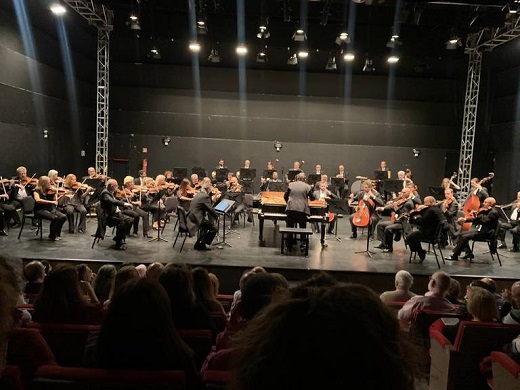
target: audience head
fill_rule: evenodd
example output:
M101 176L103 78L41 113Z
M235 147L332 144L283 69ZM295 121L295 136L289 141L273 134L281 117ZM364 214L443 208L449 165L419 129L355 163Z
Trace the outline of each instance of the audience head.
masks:
M102 303L108 299L109 299L111 289L114 282L117 271L115 266L110 264L105 264L99 268L93 283L94 292L100 301Z
M216 298L219 293L220 283L219 279L218 278L215 274L211 273L209 273L209 277L211 282L212 288L212 293L215 298Z
M127 282L117 293L111 303L99 335L95 359L97 367L112 369L161 370L180 369L183 365L182 352L184 348L183 344L174 327L168 296L162 287L155 281L144 278L138 278Z
M142 264L140 264L135 267L135 268L141 278L146 276L147 269L146 265Z
M48 273L52 270L52 266L49 261L45 260L43 260L40 262L44 265L45 269L45 274L48 275Z
M285 290L283 284L279 278L271 274L265 273L254 274L245 281L244 287L242 289L241 302L241 312L243 319L250 320L258 314L264 307L268 305L276 294Z
M45 266L39 260L35 260L30 262L25 265L23 271L25 279L29 282L34 283L42 283L46 275L45 270Z
M484 288L472 286L468 291L467 306L468 313L472 315L474 321L478 321L489 322L498 321L500 317L499 315L498 306L494 294Z
M403 270L401 270L396 273L395 278L395 285L396 289L408 290L412 287L414 280L413 276L407 271Z
M171 303L173 309L180 308L188 308L193 305L195 296L193 290L193 278L191 272L187 266L180 266L176 264L169 264L164 267L159 276L159 281L166 291L170 299Z
M445 298L449 300L451 302L455 304L459 302L459 299L461 290L461 286L459 281L453 278L450 278L450 285L448 289L445 294Z
M433 274L430 278L428 287L429 291L434 292L440 293L440 294L444 295L447 290L449 289L451 277L447 273L442 271L438 271Z
M213 289L211 281L208 272L205 268L201 267L196 267L192 269L193 285L193 290L197 298L201 303L206 304L207 302L214 301L215 297L213 294Z
M80 281L85 281L90 283L93 279L94 273L93 275L92 269L85 264L81 264L76 267L78 273L78 277Z
M489 289L488 289L490 292L495 293L497 290L496 286L496 282L491 278L487 277L485 277L481 279L480 280L485 283L489 286Z
M387 309L376 294L365 285L337 283L326 287L298 287L289 291L286 297L282 297L268 306L237 336L235 346L235 366L232 374L234 389L307 388L323 389L340 388L414 390L414 375L418 373L419 354L412 354L412 348L404 339L397 320ZM347 365L347 354L353 357Z
M134 279L138 279L139 275L137 271L133 265L127 265L121 267L117 272L113 283L111 293L110 291L109 299L113 299L113 298L122 286L127 282Z
M146 277L151 279L158 280L159 275L164 266L163 264L158 262L153 262L155 263L150 264L147 269L146 272Z

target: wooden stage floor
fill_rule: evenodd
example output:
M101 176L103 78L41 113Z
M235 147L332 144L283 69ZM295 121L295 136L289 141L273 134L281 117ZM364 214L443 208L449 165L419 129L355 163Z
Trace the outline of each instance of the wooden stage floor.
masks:
M211 270L235 269L232 285L226 289L233 290L239 276L244 269L259 265L273 272L280 272L292 279L301 279L303 275L322 270L338 275L349 275L346 279L355 281L384 275L387 280L383 285L392 287L394 273L403 268L413 274L423 287L427 284L427 277L438 269L433 253L427 255L426 260L421 264L416 260L409 264L409 252L402 241L394 243L394 253L383 253L374 247L379 241L370 242L370 250L375 253L370 257L364 253L355 253L366 249L366 232L353 240L348 238L351 232L347 217L339 220L338 240L332 235L326 235L326 248L321 247L318 234L311 235L309 257L302 256L299 250L287 255L281 255L280 250L281 237L272 221L265 221L264 236L265 246L261 246L258 239L259 224L255 215L255 223L240 224L226 234L226 241L232 246L224 245L209 251L197 251L193 249L194 238L187 238L182 253L179 252L183 237L179 237L176 247L171 248L176 234L173 230L174 220L167 225L163 236L168 242L158 241L150 242L143 238L127 238L127 251L118 251L108 248L114 243L110 236L91 248L97 224L96 218L88 218L87 234L67 234L68 227L65 222L61 241L53 242L46 240L48 222L44 222L44 238L42 242L28 223L24 229L21 239L17 240L18 230L11 230L8 237L0 237L2 253L27 259L45 259L56 262L63 260L100 264L129 262L133 263L170 262L204 266ZM504 286L510 287L510 280L520 280L520 253L511 253L505 250L500 250L503 267L492 261L485 244L477 243L475 247L476 259L471 263L465 260L441 262L441 269L453 276L473 279L487 276L503 281ZM444 250L444 256L451 254L452 246ZM508 243L512 238L508 235Z

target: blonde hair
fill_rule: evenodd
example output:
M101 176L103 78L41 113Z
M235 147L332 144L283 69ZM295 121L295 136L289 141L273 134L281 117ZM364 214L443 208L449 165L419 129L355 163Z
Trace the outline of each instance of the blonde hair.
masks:
M68 174L65 179L64 182L64 186L69 188L71 187L74 180L76 180L76 176L73 174Z
M126 176L123 180L123 185L125 185L130 182L133 182L134 181L134 177L130 176Z
M499 315L497 301L492 293L481 287L471 286L470 289L467 300L467 312L472 315L474 321L492 322L499 319Z

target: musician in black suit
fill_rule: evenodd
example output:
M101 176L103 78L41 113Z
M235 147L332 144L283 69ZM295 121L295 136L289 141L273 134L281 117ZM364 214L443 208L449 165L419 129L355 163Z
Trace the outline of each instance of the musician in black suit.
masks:
M115 244L114 249L121 250L125 250L126 246L122 244L126 236L130 231L134 219L132 217L125 215L120 210L125 207L132 207L131 204L123 201L117 200L114 195L115 192L118 188L118 182L114 179L108 180L106 188L100 193L100 200L101 206L105 214L104 218L107 219L102 223L111 226L116 226L116 234L114 238Z
M371 219L369 235L372 236L378 222L379 222L380 218L375 211L375 207L379 207L384 205L384 202L379 192L373 189L373 184L371 180L365 180L363 183L363 189L355 194L351 194L349 201L349 206L351 206L353 202L358 202L363 199L369 209ZM354 213L349 217L352 233L349 238L353 239L357 238L357 226L353 224ZM373 203L374 207L370 204Z
M406 237L406 241L409 247L411 252L415 252L419 255L421 262L425 259L426 252L421 245L421 239L433 239L435 236L436 230L440 222L447 220L441 210L436 204L435 198L431 196L426 196L423 204L417 207L417 210L410 213L410 223L411 223L419 227L419 229L413 231Z
M457 216L459 209L459 204L455 198L453 188L447 188L444 190L445 200L441 203L440 207L447 221L444 228L443 233L441 245L446 246L448 242L448 234L454 239L455 236L460 227L457 221Z
M279 176L277 171L273 171L272 174L272 178L266 177L268 178L261 178L262 182L261 189L262 192L267 191L269 191L272 187L271 183L282 183L283 181L279 179Z
M327 188L327 183L325 182L320 182L319 187L318 189L314 191L314 198L317 199L322 199L326 201L328 199L337 199L338 197ZM335 219L333 219L333 220L329 222L329 226L328 231L329 234L333 234L335 225ZM315 231L319 231L318 223L316 221L315 226Z
M483 207L477 212L473 218L459 217L458 221L462 223L471 222L472 226L470 230L460 233L457 243L451 256L446 257L446 260L458 260L458 256L463 252L465 252L463 259L473 259L474 256L468 243L472 239L487 238L494 234L498 227L499 213L495 206L497 201L493 198L489 197L484 200ZM496 248L491 249L496 251Z
M304 173L300 173L296 175L294 182L289 183L288 187L284 195L284 198L287 203L286 210L287 216L286 227L294 227L297 225L301 228L306 228L307 223L307 219L310 214L310 210L308 200L313 200L315 199L312 187L309 184L305 183L306 178ZM290 252L294 241L293 237L290 235L287 240L287 248ZM301 250L305 250L303 243Z
M139 186L144 187L145 185L144 180L146 176L146 172L143 170L139 170L138 173L138 178L137 176L134 180L134 184Z
M414 208L414 204L411 198L411 190L406 186L400 193L400 198L391 204L384 207L376 207L377 211L391 210L396 213L394 221L391 220L387 221L379 222L377 226L377 231L378 239L381 243L375 248L383 249L384 253L393 252L393 247L394 235L397 242L400 238L402 232L409 233L410 227L407 218L406 218Z
M501 242L497 249L508 249L505 240L506 232L510 231L513 237L513 248L509 250L512 252L519 252L519 242L518 237L519 231L520 209L520 192L518 192L516 200L510 204L506 206L502 206L503 215L507 217L506 219L499 220L498 226L499 226L498 238ZM508 217L505 210L503 209L510 209L506 212L510 215Z
M337 194L336 194L339 198L343 199L347 197L348 191L349 173L345 170L345 166L341 163L338 167L338 171L335 176L337 178L341 178L345 179L343 188L337 188Z
M469 195L477 195L480 201L481 206L485 200L485 199L489 197L489 194L486 188L481 185L479 179L477 178L472 178L470 182L471 187L471 191Z
M190 204L187 223L187 227L191 236L197 235L197 231L199 231L199 235L194 247L197 250L210 250L209 244L210 245L217 233L217 229L211 221L207 219L208 213L214 220L218 219L218 215L213 208L210 196L209 194L212 187L211 180L205 176L201 183L201 190L193 198Z

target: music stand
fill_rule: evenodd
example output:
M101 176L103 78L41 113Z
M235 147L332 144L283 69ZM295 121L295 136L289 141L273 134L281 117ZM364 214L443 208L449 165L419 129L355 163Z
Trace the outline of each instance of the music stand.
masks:
M328 205L328 209L329 213L332 213L336 215L335 219L337 220L336 225L334 231L334 237L337 241L341 242L341 238L337 235L339 224L339 215L346 215L350 214L350 212L347 201L346 199L334 199L325 199Z
M158 218L157 222L158 226L157 227L157 237L148 240L148 242L152 242L154 241L161 242L159 241L170 242L162 237L161 236L161 231L163 230L161 227L161 222L162 220L165 225L166 221L165 220L160 218L161 211L161 207L159 203L159 209L157 214Z
M371 230L372 218L369 218L369 221L367 226L364 227L368 230L368 232L366 242L366 249L363 251L357 251L353 252L356 254L360 253L364 253L370 257L371 258L372 258L372 254L374 254L376 253L369 250L370 234Z
M386 171L376 170L374 172L374 176L375 180L382 180L382 181L391 179L390 178L390 171Z
M214 207L215 211L220 215L223 215L223 240L214 244L215 246L220 245L226 245L230 247L232 247L232 245L227 242L226 239L226 225L225 227L226 216L235 203L235 201L230 199L223 199ZM220 217L219 219L219 224L220 222Z
M300 170L296 170L292 169L288 171L288 180L290 181L294 181L296 176L303 171Z
M198 167L192 167L191 171L192 173L193 174L197 174L200 180L205 177L206 177L206 172L204 168Z
M277 171L274 169L264 169L262 175L263 178L267 178L272 179L272 175L274 171Z
M226 168L219 168L217 169L216 170L216 178L217 182L222 183L226 181L228 176L229 170Z
M404 188L403 185L403 180L400 180L390 179L388 180L384 180L383 183L383 187L384 191L389 193L393 192L396 193L400 192Z
M173 182L176 184L180 184L183 179L186 178L187 178L187 172L188 172L187 168L181 167L174 167L172 173L173 171Z
M94 190L93 194L89 197L87 203L86 201L86 206L89 207L99 199L99 196L105 187L105 182L103 179L97 178L93 178L95 179L87 178L89 179L85 179L84 184L93 188Z
M445 200L445 196L444 193L445 189L444 187L430 186L428 186L430 195L434 197L436 200L441 201Z
M331 183L330 188L331 186L331 191L336 194L341 198L343 198L346 182L345 178L340 178L335 177L331 178Z
M287 189L287 183L283 182L269 182L267 187L270 193L271 192L285 192Z
M256 169L242 168L241 167L239 172L240 176L240 182L242 185L244 194L245 193L253 193L253 185L252 183L256 176Z
M240 204L243 204L244 194L243 192L233 192L227 191L229 192L224 193L222 197L223 200L227 199L233 201L234 205L227 212L233 219L228 229L228 232L239 234L239 232L231 229L232 225L233 225L236 212L237 209Z
M316 183L321 181L321 175L319 174L309 174L307 178L307 183L312 186L314 186Z

